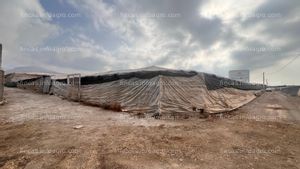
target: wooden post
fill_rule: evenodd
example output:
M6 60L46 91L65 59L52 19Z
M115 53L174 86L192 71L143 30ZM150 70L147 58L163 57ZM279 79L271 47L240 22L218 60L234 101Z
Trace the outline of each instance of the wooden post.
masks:
M79 75L78 79L79 78L78 84L79 82L78 87L78 100L80 103L81 99L81 74L77 74Z

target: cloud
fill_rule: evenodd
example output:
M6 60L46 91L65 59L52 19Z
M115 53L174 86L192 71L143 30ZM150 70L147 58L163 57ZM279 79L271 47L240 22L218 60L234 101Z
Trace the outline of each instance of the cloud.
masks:
M299 38L296 37L300 32L300 19L297 13L300 8L300 2L296 0L293 0L286 2L278 0L273 1L269 0L259 6L254 10L253 9L252 15L248 15L248 18L241 19L239 23L240 29L236 32L241 32L245 30L248 32L252 32L252 36L248 38L243 38L242 48L253 49L255 50L243 50L245 51L237 50L233 51L232 56L235 63L241 67L247 67L254 69L261 69L265 68L276 69L276 66L280 65L281 62L286 62L292 58L299 53ZM254 49L260 49L264 48L264 51L258 51Z
M225 1L219 0L202 1L196 0L185 1L179 0L150 1L144 0L135 1L129 0L115 0L111 1L99 0L88 0L84 1L70 0L62 4L71 6L84 17L74 21L79 23L71 25L52 22L50 18L20 18L20 12L26 12L41 13L46 12L37 1L32 1L24 2L14 1L3 3L0 8L3 16L12 18L13 22L7 23L2 16L0 24L5 28L0 30L1 35L4 39L7 53L10 57L6 61L9 65L20 64L38 64L66 71L85 71L92 72L143 67L154 65L172 68L193 69L200 71L214 73L225 76L230 69L250 69L253 77L260 76L262 71L271 72L279 68L290 60L299 50L300 17L298 16L299 6L299 0L292 0L285 2L278 0L264 0L257 2L251 0L239 1L229 0ZM67 46L77 50L73 52L17 52L19 47L27 45L42 47L46 46L59 47ZM294 71L299 72L292 63L285 71ZM273 75L274 83L280 79L281 75ZM300 82L295 79L291 78L287 82L293 83Z
M45 12L37 0L20 1L16 0L12 0L10 1L5 1L1 2L0 11L0 32L1 42L3 45L4 52L3 53L3 62L8 66L27 64L31 64L33 62L27 58L20 50L20 47L29 44L35 46L44 43L50 36L54 36L60 29L55 25L51 24L49 18L34 18L26 15L30 13L33 14L40 15Z
M114 63L125 65L129 68L133 68L153 65L157 65L175 68L181 68L188 69L204 63L197 63L200 57L196 55L201 50L209 50L210 46L218 42L220 38L227 36L223 29L221 20L217 18L206 18L201 16L199 12L202 2L194 0L187 3L178 0L174 1L168 0L162 2L160 1L139 1L135 3L131 1L113 1L113 3L107 3L104 1L99 1L89 0L84 3L73 1L70 3L78 8L83 7L81 10L91 17L95 29L98 30L103 27L110 29L122 39L123 43L117 50L111 52L113 57L116 57L118 61L124 61ZM118 65L111 65L113 70Z

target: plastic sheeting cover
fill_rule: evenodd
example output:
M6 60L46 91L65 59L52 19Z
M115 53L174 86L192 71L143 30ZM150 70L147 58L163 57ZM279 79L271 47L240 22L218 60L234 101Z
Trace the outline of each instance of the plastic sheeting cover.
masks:
M159 113L160 115L177 116L189 115L193 116L197 113L193 111L193 107L205 109L208 113L215 113L233 110L234 109L243 105L255 98L254 92L235 89L233 88L222 88L214 90L208 90L205 81L204 74L200 74L190 77L175 77L159 75L150 79L142 79L136 78L126 79L122 79L110 82L82 86L81 91L81 101L100 106L109 103L119 103L124 111L135 112L150 113L148 114Z

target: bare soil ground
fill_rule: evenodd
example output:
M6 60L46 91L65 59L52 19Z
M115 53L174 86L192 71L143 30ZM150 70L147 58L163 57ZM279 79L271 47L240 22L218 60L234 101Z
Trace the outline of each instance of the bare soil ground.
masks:
M234 168L265 169L300 169L300 125L298 120L300 111L300 99L291 97L278 93L267 93L254 101L236 111L230 118L211 118L204 120L196 119L174 120L159 120L133 117L127 114L109 111L96 107L87 106L61 99L55 96L43 95L19 89L6 88L5 92L8 103L0 107L0 168L21 168L30 169L41 168L45 169L60 168L78 168L121 169L125 168L132 169L162 169L178 168L183 169L205 169Z

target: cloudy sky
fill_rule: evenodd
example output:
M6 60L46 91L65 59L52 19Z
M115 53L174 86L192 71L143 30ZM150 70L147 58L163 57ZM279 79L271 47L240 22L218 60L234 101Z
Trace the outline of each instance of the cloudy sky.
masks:
M3 45L3 66L7 69L19 66L41 66L59 72L84 72L88 73L133 68L140 68L154 65L168 68L185 69L190 69L202 72L214 73L221 76L228 76L228 71L234 69L249 69L251 73L251 82L262 82L261 72L266 72L269 84L300 84L300 58L296 57L300 54L300 0L261 0L257 1L249 0L238 1L234 0L134 0L27 0L2 0L0 7L0 41Z

